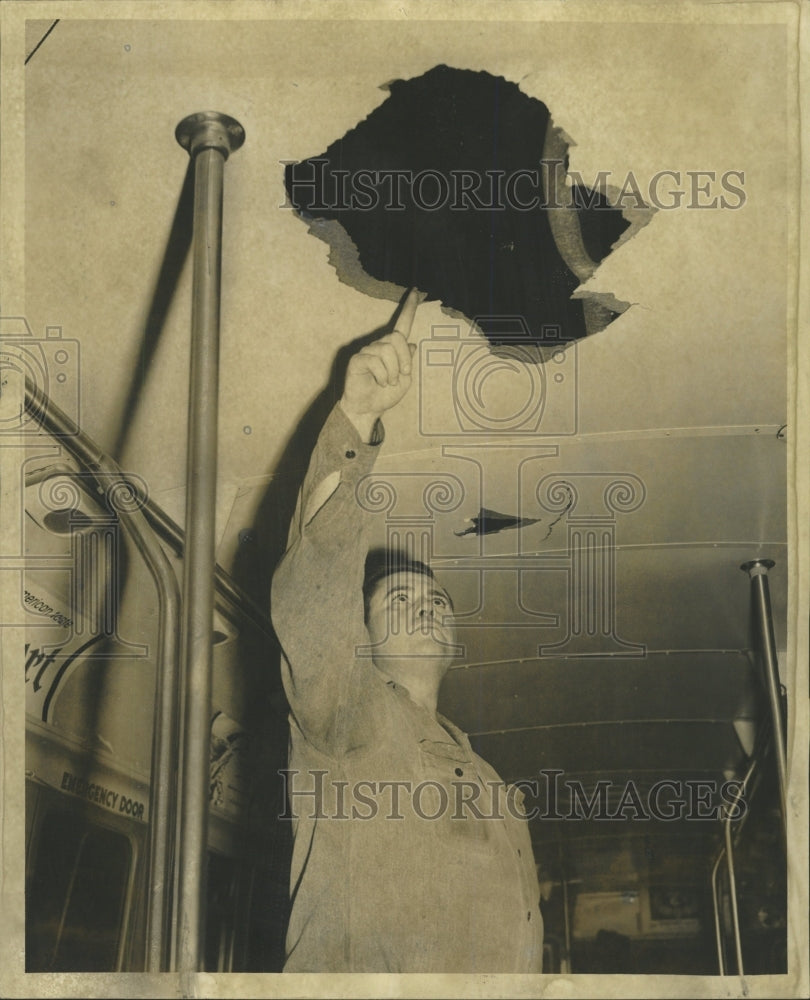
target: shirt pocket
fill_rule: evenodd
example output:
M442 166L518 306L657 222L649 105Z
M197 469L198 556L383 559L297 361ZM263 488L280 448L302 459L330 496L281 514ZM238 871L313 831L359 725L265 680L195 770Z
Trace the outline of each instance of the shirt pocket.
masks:
M430 825L433 834L445 847L454 864L463 865L470 862L472 854L480 860L497 852L497 824L502 823L493 812L492 791L481 778L469 753L455 743L426 740L419 741L420 781L413 789L412 806L418 818Z

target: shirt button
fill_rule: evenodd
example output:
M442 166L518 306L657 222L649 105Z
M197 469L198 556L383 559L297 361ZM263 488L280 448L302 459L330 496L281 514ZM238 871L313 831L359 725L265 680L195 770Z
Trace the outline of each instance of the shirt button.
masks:
M460 777L463 776L463 771L461 768L457 767L455 769L455 774Z
M355 451L351 449L350 449L345 452L345 457L349 459L352 459L357 456Z

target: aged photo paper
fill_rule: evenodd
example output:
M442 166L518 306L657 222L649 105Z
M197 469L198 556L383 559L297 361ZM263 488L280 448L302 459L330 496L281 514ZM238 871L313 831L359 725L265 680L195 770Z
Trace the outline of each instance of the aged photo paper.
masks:
M0 992L3 997L799 997L808 995L808 282L799 263L806 251L808 12L800 2L385 1L7 2L0 6L0 258L0 637L2 742ZM447 648L431 699L386 665L398 628L377 638L373 587L364 625L360 585L367 547L405 550L429 585L431 641ZM305 713L343 710L341 641L368 688L430 719L408 745L420 762L413 781L393 781L381 762L399 738L380 708L347 739L342 782L318 767L321 732ZM368 538L346 517L321 532L323 551L295 595L278 569L289 539L312 538L346 495L370 525ZM352 376L381 386L396 363L381 426L335 404ZM330 687L299 673L298 647L335 674Z

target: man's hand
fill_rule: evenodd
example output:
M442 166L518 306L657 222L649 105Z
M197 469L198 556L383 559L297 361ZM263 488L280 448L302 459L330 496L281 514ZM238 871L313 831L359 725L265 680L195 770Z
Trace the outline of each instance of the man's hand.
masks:
M417 291L413 288L407 296L393 331L363 348L349 360L343 395L339 403L365 442L370 441L376 420L386 411L398 403L409 389L412 381L412 358L417 346L408 342L419 299Z

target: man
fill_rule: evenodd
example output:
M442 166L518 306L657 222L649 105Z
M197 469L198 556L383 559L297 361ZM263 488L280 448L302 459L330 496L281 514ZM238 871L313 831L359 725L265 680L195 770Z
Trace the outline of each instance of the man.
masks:
M357 483L370 472L383 437L381 415L400 401L411 385L413 346L408 341L419 298L413 290L406 299L395 330L359 351L349 362L343 395L320 432L291 526L289 547L273 578L272 617L282 648L283 679L290 707L291 740L287 790L295 818L291 886L292 905L285 971L424 972L540 972L542 933L538 886L527 825L513 789L506 789L494 770L472 751L466 736L437 712L438 687L456 651L451 599L426 565L398 557L366 565L368 515L356 501Z

